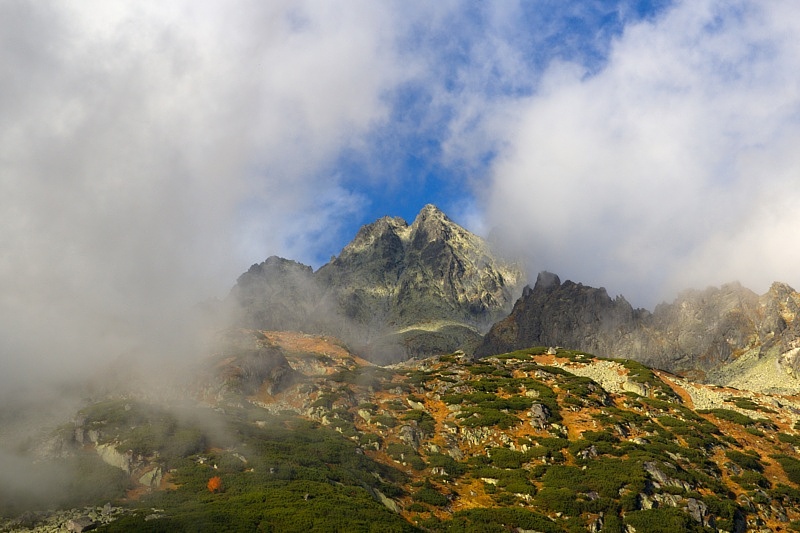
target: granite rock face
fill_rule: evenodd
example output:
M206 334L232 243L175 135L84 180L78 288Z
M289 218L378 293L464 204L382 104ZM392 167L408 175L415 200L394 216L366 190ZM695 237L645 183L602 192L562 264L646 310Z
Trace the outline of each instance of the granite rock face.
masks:
M534 346L563 346L605 356L635 359L653 367L686 374L702 381L708 372L716 372L745 354L749 354L756 360L773 356L785 373L792 374L800 370L800 322L798 318L800 295L787 285L775 283L766 294L760 296L737 283L682 292L674 302L660 304L653 312L643 309L635 309L622 297L610 298L605 289L589 287L570 281L562 282L554 273L542 272L533 288L526 287L509 316L496 323L485 337L475 355L484 356Z
M474 350L492 323L507 315L524 281L522 271L514 265L496 258L485 241L456 224L433 205L426 205L410 225L402 219L386 217L363 227L339 255L315 272L305 265L275 257L252 267L238 279L229 297L239 309L238 323L245 327L268 330L293 330L339 336L359 353L377 362L394 362L412 357L451 352L460 349Z
M536 345L551 346L559 345L599 354L610 353L620 338L631 334L647 315L645 310L636 310L622 297L611 299L604 288L594 288L570 281L562 283L557 275L543 271L538 277L534 288L526 287L509 316L495 324L485 338L475 355L484 356Z

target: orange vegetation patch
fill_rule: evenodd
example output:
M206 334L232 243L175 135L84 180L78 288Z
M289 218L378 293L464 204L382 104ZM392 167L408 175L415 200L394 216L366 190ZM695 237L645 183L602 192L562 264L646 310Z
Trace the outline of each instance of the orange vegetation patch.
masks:
M458 489L459 496L452 504L452 511L455 512L467 509L487 507L494 507L495 503L491 496L484 491L484 482L478 478L461 483Z
M654 374L670 387L679 396L686 406L693 409L694 405L691 396L684 388L680 386L672 379L670 375L660 371L654 370Z
M585 431L597 431L603 429L591 415L592 412L596 412L599 410L592 410L585 408L577 411L562 410L561 415L563 419L562 424L568 429L568 438L571 440L578 440Z
M207 484L207 487L210 493L218 493L222 491L222 481L219 476L215 476L210 478Z
M175 490L180 487L172 481L173 475L171 472L167 472L162 476L161 482L159 486L159 490Z
M130 502L137 501L146 494L150 493L150 489L146 487L140 485L135 488L128 490L123 501L128 501Z
M551 365L555 363L557 359L555 355L547 354L543 354L539 355L535 355L532 360L536 363L546 365Z
M265 338L271 342L276 344L288 352L321 353L336 357L354 357L343 346L338 339L331 337L305 334L300 332L280 331L261 331Z

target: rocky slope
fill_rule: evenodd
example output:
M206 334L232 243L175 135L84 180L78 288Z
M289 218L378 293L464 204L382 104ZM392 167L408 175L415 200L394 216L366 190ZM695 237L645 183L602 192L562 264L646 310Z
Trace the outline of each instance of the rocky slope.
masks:
M133 484L124 512L100 531L159 530L211 530L222 522L232 529L298 531L318 530L447 531L788 531L800 528L800 396L765 395L699 384L625 360L602 359L577 351L536 348L474 360L460 353L378 367L349 353L337 339L296 333L232 330L198 382L194 393L206 409L191 419L126 398L87 406L63 434L75 453L105 446L135 460L124 471ZM161 471L158 483L141 474L154 469ZM223 490L211 491L206 482L217 477Z
M483 240L454 223L433 205L426 205L410 225L400 218L384 218L363 227L339 255L315 272L305 265L275 257L252 267L238 279L230 298L240 309L239 324L260 329L287 329L335 335L375 361L387 362L475 347L491 324L508 313L524 280L519 268L495 258Z
M560 345L613 357L632 358L654 367L687 375L697 380L710 380L722 384L732 384L756 367L775 367L781 371L772 380L750 381L748 387L765 391L788 392L800 390L800 381L783 379L796 373L800 348L799 294L785 284L775 283L766 294L760 296L736 283L706 289L685 291L671 304L661 304L652 313L643 309L634 309L622 296L612 300L605 290L567 281L562 283L556 274L540 273L534 287L525 289L510 315L493 326L476 352L480 356L536 345Z

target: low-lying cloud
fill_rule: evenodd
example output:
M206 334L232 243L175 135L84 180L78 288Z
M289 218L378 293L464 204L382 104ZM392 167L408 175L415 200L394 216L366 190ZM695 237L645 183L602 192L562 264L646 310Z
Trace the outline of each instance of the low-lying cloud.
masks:
M249 263L272 252L305 259L311 248L330 239L343 218L359 209L366 199L341 187L336 177L324 173L332 158L386 118L384 92L404 78L405 66L393 57L391 25L386 12L367 1L347 9L316 2L242 2L81 2L7 2L0 5L0 116L0 278L4 283L0 296L0 386L18 383L33 375L62 376L85 373L95 365L117 357L172 356L180 349L173 341L189 336L188 307L207 297L223 295Z

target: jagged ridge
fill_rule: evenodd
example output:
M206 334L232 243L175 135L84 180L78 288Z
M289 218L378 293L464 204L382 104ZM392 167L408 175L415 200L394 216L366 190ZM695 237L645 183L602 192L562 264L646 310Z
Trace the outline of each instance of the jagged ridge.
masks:
M712 375L717 383L727 383L735 380L736 376L726 372L726 368L745 355L755 362L769 357L784 369L783 375L775 376L772 384L767 380L760 384L751 383L750 388L788 392L798 391L798 384L784 378L795 371L800 343L800 323L797 319L800 295L785 284L775 283L765 295L760 296L736 283L706 289L683 291L672 304L660 304L652 313L643 309L634 309L622 296L611 299L604 288L594 288L570 281L561 282L557 275L545 272L540 274L533 289L526 287L510 315L493 326L476 352L480 357L533 345L560 345L613 357L632 358L658 368L686 374L702 381Z
M289 329L336 335L374 359L386 362L416 356L451 352L459 348L472 350L492 323L508 313L524 278L519 268L496 258L482 239L459 226L433 205L426 205L411 225L399 218L384 218L363 227L339 255L314 273L311 268L289 260L272 257L241 275L230 296L242 309L241 325L263 329Z

